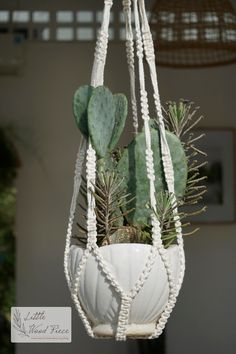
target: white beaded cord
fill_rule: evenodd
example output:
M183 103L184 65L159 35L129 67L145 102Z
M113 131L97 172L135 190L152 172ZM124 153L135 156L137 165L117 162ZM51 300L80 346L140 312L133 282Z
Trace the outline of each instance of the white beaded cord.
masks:
M115 278L115 277L112 273L109 268L109 264L106 262L102 256L98 246L97 245L93 247L93 253L97 260L101 268L102 273L103 272L106 279L116 292L118 294L122 297L122 296L124 292L122 288L118 282Z
M72 234L72 230L77 200L81 184L82 178L82 170L85 159L86 153L87 141L82 137L76 160L75 169L74 183L73 194L71 203L69 219L66 238L66 242L64 254L64 270L69 289L70 290L72 299L87 331L90 336L93 336L92 328L90 323L87 317L82 308L74 289L76 282L76 278L71 280L69 273L69 255L71 238ZM76 276L79 278L82 268L85 262L85 257L83 256L79 266L79 268Z
M142 111L142 116L144 121L144 125L146 140L147 160L147 164L151 164L154 171L153 161L153 153L151 147L151 137L150 130L148 122L149 118L147 95L145 88L144 68L143 59L143 40L141 31L140 26L139 13L139 9L137 0L134 0L134 7L135 21L137 44L137 53L139 60L139 72L141 101ZM158 247L158 251L161 258L164 264L166 270L169 287L169 298L166 308L167 310L175 297L176 291L176 286L174 282L171 268L170 263L163 245L162 242L159 242ZM147 170L147 174L150 181L150 186L153 186L150 189L150 196L151 204L154 209L156 208L155 189L154 180L152 180L150 175ZM156 327L156 331L155 335L150 337L158 337L164 329L163 318L165 314L165 309L157 323ZM161 234L158 220L155 220L155 226L158 231L157 235L161 239ZM153 229L153 237L155 242L155 236L154 232L157 230ZM152 200L155 200L155 205L152 204ZM167 317L166 315L165 320L166 324ZM154 215L153 218L154 221Z
M77 197L79 193L82 177L81 179L82 174L82 170L85 158L87 142L82 136L79 149L77 155L75 166L74 185L73 190L73 194L70 209L68 226L67 228L66 241L64 255L64 271L69 288L71 287L71 280L69 275L68 266L68 258L70 247L71 238L72 234L72 230L74 218L76 207Z
M95 201L92 192L94 188L96 173L96 154L89 141L87 152L86 173L87 187L88 191L87 196L87 200L88 204L87 209L87 226L88 230L87 239L87 244L81 260L78 267L72 284L69 277L68 266L69 268L68 258L70 247L71 234L76 204L81 182L81 176L78 184L77 172L75 175L75 180L74 189L69 220L68 230L66 240L66 245L64 259L65 273L70 291L77 310L83 322L88 334L94 338L94 334L90 322L86 314L81 305L78 295L79 284L81 273L86 264L87 259L94 245L96 245L96 217L94 209L95 207ZM105 62L106 58L108 37L108 29L110 18L110 11L113 1L109 0L104 0L104 9L102 25L96 46L92 74L91 81L91 85L95 87L103 84ZM77 162L85 159L85 149L79 152Z
M106 61L108 40L109 36L109 28L110 16L111 8L113 4L113 0L104 0L104 5L103 18L101 28L98 37L94 56L94 60L91 78L91 86L95 87L103 85L104 79L104 70ZM95 185L96 177L96 154L90 142L89 143L87 162L87 172L86 176L87 184L87 227L88 227L87 244L96 244L96 235L97 237L96 228L95 199L93 194Z
M152 36L146 13L144 0L139 0L140 8L140 13L142 21L142 29L144 41L144 45L146 57L150 71L151 78L154 92L154 98L157 115L159 122L160 131L161 135L161 143L162 157L164 169L165 177L167 184L168 190L172 196L171 201L172 203L175 222L175 226L177 234L177 243L179 244L180 260L180 264L181 268L179 281L178 288L178 292L180 290L183 280L185 268L185 258L183 246L183 241L181 223L179 219L177 207L177 201L175 196L174 179L174 172L169 147L166 139L164 121L162 113L159 91L157 78L157 74L155 60L155 54Z
M156 327L155 333L150 337L153 338L159 336L162 332L175 304L178 295L182 284L185 270L185 259L183 245L183 241L181 223L178 214L176 203L174 184L174 172L169 148L165 134L165 128L162 113L158 85L155 60L155 55L152 37L146 13L144 0L139 0L139 7L142 25L142 31L144 42L145 53L150 71L151 79L154 91L154 98L157 115L159 122L162 156L164 171L168 189L172 196L171 201L172 203L176 230L177 234L177 242L179 246L180 262L180 272L174 295L170 294L168 303L162 314Z
M77 311L85 327L88 334L92 337L94 337L94 335L90 321L82 306L78 296L79 285L81 274L84 269L86 265L87 260L91 252L92 246L95 242L96 245L96 218L94 210L93 198L92 194L89 190L90 186L93 187L93 181L95 184L95 174L96 160L94 156L95 152L92 148L90 143L87 150L86 163L87 194L87 241L86 248L83 252L83 254L75 273L74 280L73 278L69 287L71 294L72 299L74 302ZM75 188L77 193L75 200L77 200L79 189ZM69 266L68 261L66 266L70 267Z
M72 286L70 288L72 300L73 300L77 311L80 317L89 336L94 337L92 326L88 317L83 308L79 299L78 294L79 284L81 276L83 270L86 265L87 260L89 256L90 252L91 245L88 245L84 251L81 259L79 263L78 267L76 271L75 277L74 277Z
M126 329L127 327L130 308L132 301L143 286L151 271L155 261L157 254L158 248L161 248L160 254L162 259L166 259L166 251L165 251L161 241L160 229L158 221L153 218L152 225L153 223L154 241L154 246L152 246L151 250L144 268L140 275L139 279L129 293L130 294L123 294L121 301L121 306L119 314L117 330L116 337L117 340L126 340ZM153 164L152 156L149 152L152 150L150 149L146 153L147 172L150 183L153 183L153 187L154 188L150 187L151 193L155 194L154 180L155 180ZM151 199L152 207L155 208L156 204L155 195ZM144 110L146 106L141 104ZM171 283L173 284L172 278L170 278ZM149 138L148 143L151 139ZM142 81L142 75L141 78Z
M99 32L95 50L93 67L92 72L91 80L91 84L94 88L98 86L103 85L104 81L104 71L106 60L107 52L107 48L109 35L108 31L110 19L110 15L112 4L113 6L113 1L111 0L104 0L104 5L103 18L101 28Z
M136 135L138 132L138 117L137 102L135 88L135 80L136 80L135 76L134 55L134 42L132 25L131 12L131 0L123 0L123 10L125 19L126 27L126 46L127 60L130 79L131 104L132 109L133 123L134 131Z

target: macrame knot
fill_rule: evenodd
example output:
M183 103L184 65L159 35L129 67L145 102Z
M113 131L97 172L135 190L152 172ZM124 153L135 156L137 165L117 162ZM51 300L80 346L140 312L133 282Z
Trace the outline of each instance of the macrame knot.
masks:
M124 11L128 12L131 6L131 0L123 0L123 3L122 1Z
M95 179L96 169L96 155L94 150L90 147L87 152L87 161L86 165L87 175L89 181Z
M130 302L131 304L132 298L129 294L125 294L124 296L123 294L122 300L124 309L126 309L126 311L129 307Z
M108 33L107 33L102 30L100 30L97 41L95 52L95 56L97 60L101 62L105 62L106 57L107 53L108 37Z
M153 151L150 149L146 149L146 157L147 171L147 175L149 179L149 180L154 181L155 181L155 174L153 160Z
M166 151L162 153L162 157L163 165L165 172L166 176L166 180L168 187L168 189L170 193L174 193L174 177L172 163L170 160L169 155Z
M93 213L89 210L87 214L87 230L89 237L88 242L96 243L97 232L96 229L96 220Z
M126 294L122 296L121 303L120 313L119 315L117 331L116 335L116 339L119 340L125 340L126 338L126 330L128 321L130 306L132 299L132 298L130 295Z
M158 93L155 93L153 94L155 106L157 111L157 114L159 119L159 123L161 124L163 120L162 112L161 107L160 97Z
M105 0L104 3L105 5L111 7L113 4L113 0Z
M135 130L136 132L138 128L138 119L137 104L136 99L133 99L131 102L132 109L133 115L133 126Z
M155 60L154 48L151 33L147 31L145 32L143 32L143 38L144 48L147 60Z
M141 106L141 111L143 120L149 120L149 109L147 96L147 92L145 90L141 90L140 92Z
M101 268L105 271L107 279L108 279L111 285L117 293L121 295L122 294L122 290L120 286L113 275L112 274L107 266L106 262L102 259L104 258L102 257L98 247L95 247L94 250L94 254L96 257Z
M152 236L153 246L158 249L158 248L162 247L161 232L160 225L158 220L154 213L152 213L151 216L152 234Z
M132 39L128 39L126 42L126 47L127 59L128 65L133 67L134 65L134 54L133 41Z
M141 35L140 31L136 31L138 30L134 31L136 32L136 41L137 53L137 57L140 59L144 58L143 57L143 44Z

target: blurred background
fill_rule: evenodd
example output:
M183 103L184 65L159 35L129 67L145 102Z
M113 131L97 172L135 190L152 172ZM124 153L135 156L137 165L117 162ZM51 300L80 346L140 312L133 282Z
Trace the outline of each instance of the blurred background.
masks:
M201 229L197 235L186 237L185 242L187 269L184 283L175 309L168 323L165 336L158 341L129 341L120 344L113 341L93 340L88 337L73 306L73 340L71 344L28 344L10 345L9 328L9 308L14 304L21 306L72 306L63 271L63 253L72 189L75 159L80 139L72 113L72 98L77 86L89 83L96 36L102 16L103 0L50 0L0 0L0 216L0 354L27 354L76 353L89 354L93 352L108 354L112 352L121 354L136 353L189 354L234 353L236 344L236 285L234 273L236 268L235 179L235 157L234 130L236 126L235 104L236 70L236 20L235 13L236 1L163 1L147 0L146 3L155 41L159 44L157 56L158 77L162 102L184 98L195 102L204 116L200 128L209 132L210 139L205 143L213 162L220 164L220 177L213 172L212 183L213 197L208 199L209 211L200 221ZM114 92L123 92L129 97L129 81L125 51L124 21L120 1L115 1L111 19L110 42L104 83ZM132 133L131 118L120 144L127 144ZM220 198L214 198L214 187L220 188Z

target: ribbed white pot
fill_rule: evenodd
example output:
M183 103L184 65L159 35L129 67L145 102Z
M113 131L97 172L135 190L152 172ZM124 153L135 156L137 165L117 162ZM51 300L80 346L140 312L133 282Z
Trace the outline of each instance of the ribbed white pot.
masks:
M94 334L100 336L113 336L117 327L118 317L121 301L120 297L106 279L95 257L91 253L81 275L78 292L78 296L85 312L92 323ZM129 317L129 322L127 330L127 336L147 336L152 334L155 328L155 324L167 303L169 290L166 271L159 255L157 255L154 265L148 278L141 289L132 302ZM133 287L137 281L147 261L150 251L150 245L140 244L112 244L112 245L100 247L100 251L104 259L108 264L110 270L124 291L129 292ZM69 266L70 276L74 279L76 271L84 251L84 250L74 245L70 247L69 262ZM172 245L166 250L172 267L174 279L176 283L179 275L179 253L177 245Z

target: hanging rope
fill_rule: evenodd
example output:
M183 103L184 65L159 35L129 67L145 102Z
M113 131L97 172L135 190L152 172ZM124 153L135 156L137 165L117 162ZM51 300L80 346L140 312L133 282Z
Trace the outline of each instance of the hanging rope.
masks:
M131 0L123 0L123 7L126 26L126 46L127 60L130 78L131 101L132 111L133 121L133 125L135 134L139 133L138 132L138 121L137 102L135 88L135 77L134 56L134 42L132 25L131 10Z
M182 284L185 270L185 258L183 246L183 241L181 224L178 213L177 205L177 201L175 196L174 177L174 172L169 147L166 139L164 121L162 113L159 91L158 85L154 47L153 43L152 36L146 13L144 0L139 0L140 8L140 13L142 24L142 30L144 41L144 45L146 57L147 62L149 67L150 75L154 93L154 101L159 124L161 143L162 163L163 161L164 172L168 190L171 195L171 200L175 222L175 226L177 234L177 242L179 246L180 258L180 275L178 287L177 296Z

